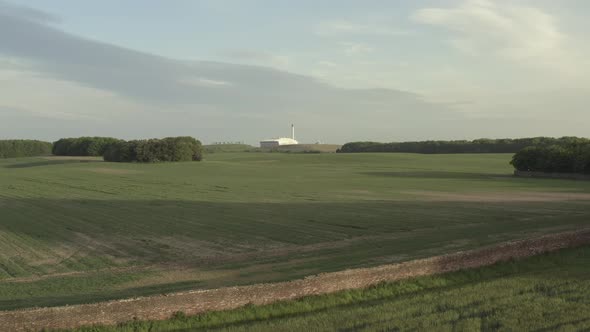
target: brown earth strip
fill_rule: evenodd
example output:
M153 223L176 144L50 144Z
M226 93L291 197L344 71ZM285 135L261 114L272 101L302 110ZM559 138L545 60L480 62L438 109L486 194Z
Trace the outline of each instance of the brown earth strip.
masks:
M167 295L145 297L90 304L0 312L0 326L7 331L33 331L45 328L72 328L88 325L112 325L136 319L145 320L166 319L171 317L174 312L181 311L190 316L208 311L233 309L248 304L262 305L278 301L290 300L306 296L330 293L344 290L363 288L383 282L387 282L414 277L449 272L464 269L484 266L511 259L527 257L564 248L590 244L590 228L577 231L561 233L523 240L510 242L474 250L370 268L354 269L331 273L326 273L288 282L222 288L175 293Z

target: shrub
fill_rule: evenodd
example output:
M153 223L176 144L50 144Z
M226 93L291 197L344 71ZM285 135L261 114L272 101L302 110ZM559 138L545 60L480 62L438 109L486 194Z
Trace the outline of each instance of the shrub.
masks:
M513 157L511 163L517 170L522 171L539 171L540 169L539 161L542 155L541 147L528 147L516 153Z
M109 137L80 137L78 138L64 138L54 142L52 151L54 155L65 156L103 156L106 150L112 145L122 140Z
M590 144L587 144L578 148L575 154L574 163L574 172L577 173L590 174Z
M120 141L110 145L104 153L103 158L105 161L120 162L128 162L132 161L131 151L129 142Z
M523 149L514 155L511 163L518 171L546 172L549 173L590 173L590 143L582 141L570 141L567 145L535 146Z
M27 157L33 156L37 156L50 155L52 148L52 143L35 140L0 140L0 158Z
M202 147L201 142L191 137L168 137L162 139L134 140L125 142L121 141L110 145L104 154L104 161L121 162L158 162L181 161L198 161L202 160Z

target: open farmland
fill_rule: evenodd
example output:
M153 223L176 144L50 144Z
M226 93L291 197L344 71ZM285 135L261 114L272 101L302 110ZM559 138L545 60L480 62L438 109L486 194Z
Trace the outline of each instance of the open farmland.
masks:
M533 331L587 331L590 326L590 247L584 246L529 258L519 261L504 262L492 266L383 284L365 289L346 291L327 295L306 297L295 301L288 301L262 306L248 306L234 310L208 313L192 317L180 315L171 320L150 322L132 322L115 327L103 327L81 328L74 330L80 332L203 331L404 331L408 330L431 331L494 331L498 330Z
M306 144L286 145L280 146L274 150L280 152L304 153L335 153L342 145L328 144L321 144Z
M27 158L0 160L0 309L69 304L198 288L206 288L292 279L315 273L391 263L466 249L539 234L567 230L590 225L590 182L515 178L511 176L510 155L314 154L220 153L207 156L202 163L124 164L106 163L94 158Z

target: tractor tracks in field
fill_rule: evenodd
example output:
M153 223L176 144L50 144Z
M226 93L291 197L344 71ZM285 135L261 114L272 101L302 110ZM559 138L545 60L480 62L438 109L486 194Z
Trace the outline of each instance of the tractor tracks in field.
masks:
M175 312L181 311L188 315L193 315L209 311L226 310L237 308L249 304L262 305L280 301L291 300L306 296L331 293L339 291L364 288L384 282L390 282L414 277L437 274L490 265L507 260L524 258L565 248L590 244L590 228L566 232L507 242L477 249L399 263L320 274L293 281L190 291L89 304L58 307L25 309L0 312L0 326L11 331L32 331L47 328L72 328L89 325L113 325L132 320L153 320L170 318Z

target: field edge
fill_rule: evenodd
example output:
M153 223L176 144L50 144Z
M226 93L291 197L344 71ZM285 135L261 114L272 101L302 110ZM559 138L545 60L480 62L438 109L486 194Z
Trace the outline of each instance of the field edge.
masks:
M438 274L492 265L496 263L513 259L519 259L567 248L590 244L590 227L579 230L508 242L477 249L400 263L320 274L292 281L191 291L89 304L44 308L24 309L0 312L0 325L15 331L74 328L93 325L114 325L133 320L162 320L170 318L177 312L194 315L210 311L235 309L247 305L263 305L281 301L298 299L305 296L326 294L346 290L366 288L380 283L396 281L414 277Z

